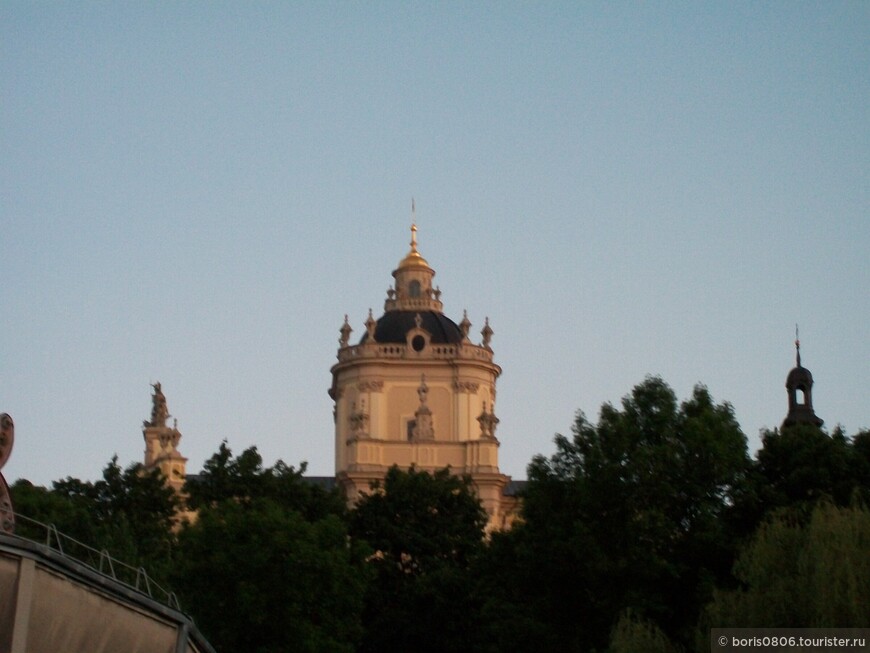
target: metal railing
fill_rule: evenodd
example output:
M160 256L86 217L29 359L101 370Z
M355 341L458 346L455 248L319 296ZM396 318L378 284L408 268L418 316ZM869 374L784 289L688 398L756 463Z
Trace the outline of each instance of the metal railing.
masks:
M16 537L46 546L66 559L74 561L127 587L180 612L181 610L176 594L164 588L151 577L144 568L130 565L114 557L105 549L97 549L57 530L54 524L46 524L33 519L19 513L14 513L17 533L12 534ZM35 531L45 533L43 538L21 535L20 530L25 524Z

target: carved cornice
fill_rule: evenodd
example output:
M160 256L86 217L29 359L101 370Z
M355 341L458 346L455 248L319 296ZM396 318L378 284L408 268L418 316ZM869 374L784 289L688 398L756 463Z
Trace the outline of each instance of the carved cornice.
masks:
M493 352L482 347L468 343L454 344L432 344L420 353L414 351L404 343L371 343L367 342L357 345L349 346L338 351L338 365L360 361L370 361L411 359L417 361L421 358L436 360L446 360L476 363L491 366L497 377L501 372L501 368L493 362Z
M417 310L434 311L439 313L443 312L443 303L437 299L433 299L429 297L395 299L388 297L384 305L385 312L397 310Z
M358 383L357 387L360 392L383 392L384 382L382 379L370 379L368 380L363 380Z
M456 381L454 384L454 388L457 392L471 394L476 394L479 388L480 384L476 382L464 381Z

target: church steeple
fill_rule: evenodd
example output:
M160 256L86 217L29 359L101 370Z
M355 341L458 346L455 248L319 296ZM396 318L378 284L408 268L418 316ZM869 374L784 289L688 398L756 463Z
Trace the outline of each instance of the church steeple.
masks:
M146 445L144 463L145 469L159 468L167 480L168 485L179 491L184 483L186 475L186 466L187 458L183 457L178 450L181 434L178 429L176 419L171 427L166 424L170 416L161 384L157 382L152 384L153 389L151 419L143 421L143 435Z
M809 370L802 366L800 352L800 342L796 325L796 337L795 341L796 355L796 367L791 370L786 380L786 387L788 395L788 413L782 424L783 428L799 424L807 424L819 427L824 423L814 412L812 402L812 395L813 377Z
M391 273L395 280L395 288L389 289L384 311L407 310L427 310L442 312L444 306L440 300L441 291L437 287L433 289L432 282L435 272L419 252L417 246L417 224L412 222L411 231L410 251L399 263L398 268Z
M384 314L376 319L371 309L359 344L352 344L347 319L340 329L338 361L332 368L332 384L329 393L334 401L336 479L352 503L382 479L392 465L428 471L450 468L452 473L470 476L493 527L505 527L515 515L516 499L503 493L510 479L499 471L498 454L500 443L496 436L496 383L501 372L491 347L492 329L486 319L480 344L473 343L470 337L471 322L465 312L459 325L443 313L439 290L433 283L435 272L419 250L416 216L412 205L410 248L393 271L394 285L388 288Z

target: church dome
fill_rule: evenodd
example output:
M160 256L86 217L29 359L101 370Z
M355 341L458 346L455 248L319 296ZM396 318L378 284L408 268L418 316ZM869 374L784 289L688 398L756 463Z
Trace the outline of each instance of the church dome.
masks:
M823 420L815 415L812 405L812 395L813 377L809 370L803 367L801 363L800 346L796 326L796 337L795 341L796 353L796 365L789 373L786 380L786 388L788 393L789 411L783 423L783 429L797 424L808 424L819 427L823 424Z
M430 311L391 310L387 312L377 320L375 330L375 340L379 343L406 343L408 332L417 329L417 315L422 319L419 326L430 334L430 342L434 344L457 344L462 342L463 336L461 331L457 324L440 312ZM361 345L368 341L368 333L365 333L360 341Z
M416 249L416 243L411 243L414 247L402 260L398 265L397 270L407 269L408 268L428 268L430 267L428 263Z
M813 378L811 373L808 369L801 366L797 366L790 371L787 377L786 384L786 388L793 387L797 388L804 387L808 387L813 385Z

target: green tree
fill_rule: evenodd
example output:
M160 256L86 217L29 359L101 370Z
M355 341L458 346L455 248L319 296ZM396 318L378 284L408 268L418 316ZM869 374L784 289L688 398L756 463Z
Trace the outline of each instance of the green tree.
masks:
M90 523L92 515L88 501L72 502L67 497L61 496L42 486L36 486L26 479L19 479L10 488L14 509L19 516L16 526L16 533L21 536L38 541L46 540L46 530L30 520L46 525L53 525L58 529L78 539L93 540L94 524Z
M264 498L270 498L282 505L299 511L309 520L315 520L331 514L343 515L345 511L345 499L338 490L328 491L303 479L307 464L301 463L298 470L279 459L273 467L265 467L256 447L250 447L235 457L224 440L217 451L204 465L203 472L184 485L188 506L195 510L228 500L245 503Z
M865 505L870 505L870 430L861 430L851 440L853 452L853 459L858 488L857 491Z
M388 472L383 482L361 498L350 516L351 532L355 538L367 542L374 552L368 561L376 576L366 597L364 616L366 632L360 651L471 651L476 647L475 637L480 632L479 603L474 596L470 570L472 561L482 553L486 515L468 479L457 477L445 469L432 474L414 469L403 471L394 466Z
M870 621L867 611L870 599L870 512L865 506L839 507L824 501L816 505L805 523L791 511L782 511L761 525L752 541L741 554L733 571L741 586L735 589L715 591L714 599L707 609L704 621L705 627L869 627Z
M715 404L705 387L697 385L691 398L679 405L673 391L660 378L648 378L623 399L620 409L605 403L597 424L591 423L579 412L570 438L556 436L556 453L548 459L538 455L531 463L523 507L523 523L505 537L520 571L502 576L509 584L520 583L502 592L488 609L512 614L516 609L548 628L551 648L583 651L604 649L620 614L627 608L659 625L669 636L684 640L692 636L699 610L710 598L715 579L728 576L737 542L729 530L729 512L749 469L746 442L729 404Z
M611 635L609 653L676 653L678 649L672 644L668 638L655 623L637 616L628 609L619 619Z
M276 653L285 651L318 652L351 652L362 633L361 612L366 580L362 551L349 542L346 527L339 517L330 515L312 522L307 520L301 513L270 498L259 498L242 503L226 501L202 509L196 522L184 528L179 535L179 554L173 580L184 605L189 609L216 650L228 652Z
M368 571L364 564L366 550L350 540L343 517L345 510L341 496L306 482L300 471L281 463L265 468L255 447L249 448L236 458L225 442L206 464L203 474L186 485L189 505L197 509L197 518L180 531L172 584L217 651L249 651L260 653L287 651L353 651L362 633L361 614Z
M569 610L563 612L559 601L573 593L566 581L565 572L572 580L580 576L578 570L583 563L594 564L591 559L582 555L582 551L589 550L576 540L572 541L564 529L546 546L542 540L544 536L538 529L515 524L512 531L493 533L484 554L478 558L473 567L476 594L481 603L479 628L482 632L479 650L489 653L530 651L581 650L565 646L567 628L562 619L570 619L569 623L590 618L588 613L571 615ZM586 592L586 587L574 587L573 592ZM555 555L558 563L540 556ZM563 573L558 572L561 565Z
M862 478L860 454L839 427L830 436L820 428L810 425L796 425L779 430L767 431L762 434L762 448L758 451L756 463L760 517L779 508L790 507L808 517L819 500L828 499L841 506L849 505L855 492L863 485L867 487L868 477Z
M151 576L163 584L172 561L173 527L178 501L174 491L168 487L158 470L145 470L141 464L133 464L122 470L115 456L103 470L102 479L95 482L85 481L71 477L53 482L51 490L34 486L26 481L17 481L12 490L16 512L44 524L51 524L61 533L97 550L105 550L112 556L133 567L144 567ZM17 529L21 535L44 540L46 532L22 519ZM86 555L84 549L74 550L67 545L68 552L81 556Z

